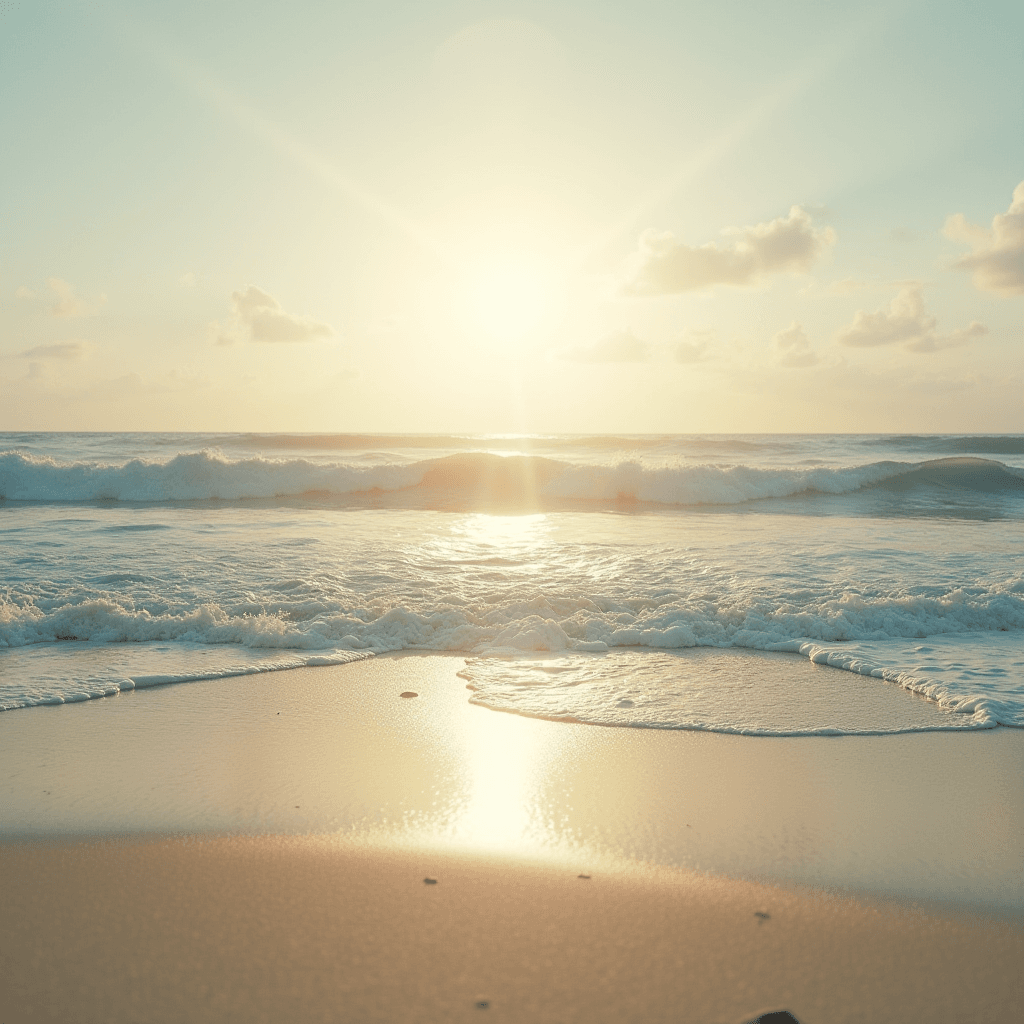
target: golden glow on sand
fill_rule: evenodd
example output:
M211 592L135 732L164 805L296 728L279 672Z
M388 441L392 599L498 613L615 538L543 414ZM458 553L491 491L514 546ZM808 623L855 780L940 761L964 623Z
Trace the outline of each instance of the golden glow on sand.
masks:
M482 714L473 716L463 737L462 752L471 787L467 802L455 825L457 840L469 848L507 852L513 850L535 854L550 853L551 836L545 835L542 791L549 764L564 754L562 749L573 737L557 730L522 729L519 717L480 709Z

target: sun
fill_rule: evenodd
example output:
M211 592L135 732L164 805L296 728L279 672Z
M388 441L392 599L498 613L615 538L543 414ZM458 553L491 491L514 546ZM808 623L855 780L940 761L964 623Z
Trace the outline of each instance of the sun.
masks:
M467 327L474 333L502 343L511 343L523 340L548 323L553 315L555 292L553 274L538 260L520 256L488 257L467 270L463 277L457 300Z

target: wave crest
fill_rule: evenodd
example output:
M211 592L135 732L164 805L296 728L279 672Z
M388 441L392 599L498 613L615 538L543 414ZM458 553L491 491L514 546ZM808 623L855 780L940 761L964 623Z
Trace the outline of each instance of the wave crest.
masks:
M454 509L585 507L587 503L637 503L666 506L730 506L765 499L780 499L803 495L836 496L882 490L899 493L930 491L1024 496L1024 473L992 460L962 456L916 463L882 462L846 468L793 469L714 465L647 467L633 460L612 465L583 464L538 456L467 452L403 464L320 464L303 459L275 460L257 457L232 461L214 450L180 454L164 462L135 459L120 466L89 462L65 463L9 450L0 454L0 500L35 502L79 502L106 501L136 503L263 500L324 500L347 504L372 501L376 507L446 507Z

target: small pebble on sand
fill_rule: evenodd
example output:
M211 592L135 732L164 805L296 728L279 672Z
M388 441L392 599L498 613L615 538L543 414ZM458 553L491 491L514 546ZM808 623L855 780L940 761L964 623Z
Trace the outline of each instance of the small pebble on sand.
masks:
M428 885L437 885L437 879L429 877L425 877L423 881Z
M577 877L580 879L588 880L592 877L588 874L579 874Z
M475 1004L476 1008L481 1009L485 1009L489 1008L490 1004L488 1000L478 1000Z
M411 691L405 691L400 694L400 697L405 698L413 698L418 697L418 693Z

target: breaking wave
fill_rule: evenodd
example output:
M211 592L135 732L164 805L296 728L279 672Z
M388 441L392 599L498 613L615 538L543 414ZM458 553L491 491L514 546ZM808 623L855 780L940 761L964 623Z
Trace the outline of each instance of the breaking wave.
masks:
M917 463L879 462L848 468L784 468L706 465L649 467L635 461L598 466L539 456L468 452L405 463L318 463L304 459L273 460L260 457L232 460L209 450L177 455L166 461L133 460L121 465L84 462L67 463L14 451L0 452L0 500L40 503L83 502L159 503L209 501L310 501L404 507L443 507L466 510L496 506L516 508L583 508L589 503L664 506L733 506L765 499L852 495L860 492L990 494L1024 498L1024 472L996 461L971 457L944 458Z
M135 646L166 642L225 647L250 653L240 660L252 666L213 674L233 674L346 660L349 652L363 656L405 650L460 652L476 656L505 657L526 653L599 654L620 648L670 650L698 647L737 648L798 653L850 671L880 676L944 702L948 692L904 671L883 671L870 655L828 645L961 635L990 636L1024 631L1024 580L1018 577L984 587L954 588L934 596L891 596L823 595L798 602L752 596L726 604L671 595L616 599L568 594L539 594L529 599L503 599L469 605L453 600L417 608L406 603L351 606L341 599L258 607L209 603L156 614L110 592L102 597L80 595L46 601L13 592L0 593L0 650L73 642ZM0 685L0 710L116 692L117 681L99 678L40 691ZM977 713L976 724L1024 725L1024 706L1018 696L1001 704L994 695L972 691L958 693L956 710ZM173 673L157 677L148 669L131 686L171 681ZM287 663L266 665L267 655L287 653ZM182 681L190 675L180 670L174 678Z

